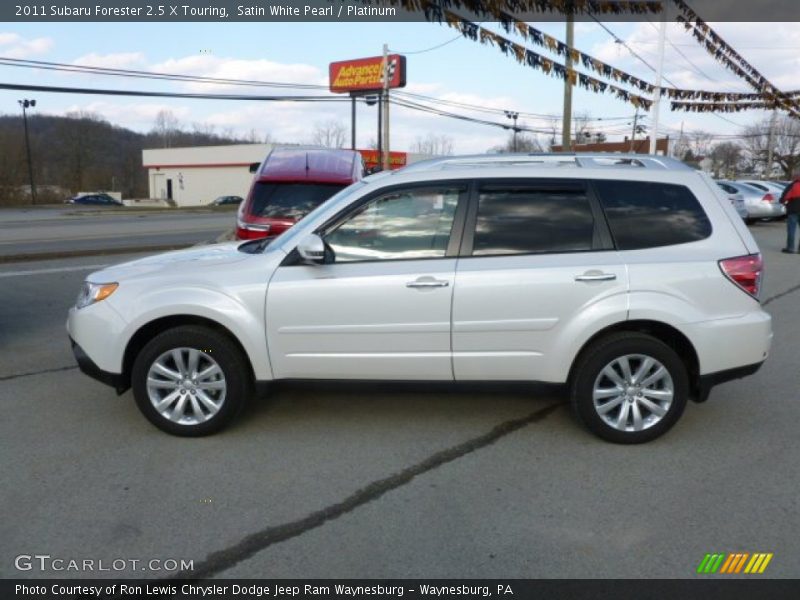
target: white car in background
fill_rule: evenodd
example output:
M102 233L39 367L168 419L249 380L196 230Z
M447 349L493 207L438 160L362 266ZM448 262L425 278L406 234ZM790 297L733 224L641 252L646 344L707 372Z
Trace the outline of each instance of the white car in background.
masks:
M764 266L755 241L727 199L710 178L670 158L608 155L502 155L434 159L394 172L372 176L341 191L273 241L237 242L168 253L115 266L90 274L66 324L81 370L123 391L131 386L140 411L156 426L172 434L195 436L219 431L239 412L257 384L284 379L345 379L459 381L494 380L567 384L574 413L587 428L606 440L622 443L646 443L674 426L689 399L704 401L715 384L755 373L767 357L772 339L771 320L758 301Z

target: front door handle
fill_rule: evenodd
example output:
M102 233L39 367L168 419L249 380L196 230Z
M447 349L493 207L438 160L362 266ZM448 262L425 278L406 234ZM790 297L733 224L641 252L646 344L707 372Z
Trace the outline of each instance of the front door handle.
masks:
M616 280L617 275L612 273L602 273L598 272L596 273L586 273L582 275L575 276L575 281L582 282L605 281Z
M443 280L439 280L431 278L422 278L406 283L406 288L434 288L449 287L449 281Z

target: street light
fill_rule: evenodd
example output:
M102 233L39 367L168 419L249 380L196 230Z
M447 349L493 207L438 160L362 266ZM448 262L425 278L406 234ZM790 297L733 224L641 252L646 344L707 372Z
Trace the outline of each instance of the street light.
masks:
M29 135L27 119L26 109L36 107L36 100L23 99L18 101L23 111L24 130L25 134L26 147L28 167L31 190L31 196L32 204L36 204L36 192L33 173Z
M504 111L506 117L513 120L513 134L512 151L517 153L517 130L518 132L517 124L517 120L519 116L519 112L509 111Z

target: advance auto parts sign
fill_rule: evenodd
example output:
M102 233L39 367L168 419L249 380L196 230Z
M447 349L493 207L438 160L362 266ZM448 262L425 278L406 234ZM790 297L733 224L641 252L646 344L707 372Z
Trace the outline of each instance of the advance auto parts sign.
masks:
M360 91L377 91L383 89L383 64L384 58L380 56L331 63L329 67L330 91L337 93ZM387 56L388 64L389 88L403 87L406 85L406 60L404 56L393 54Z

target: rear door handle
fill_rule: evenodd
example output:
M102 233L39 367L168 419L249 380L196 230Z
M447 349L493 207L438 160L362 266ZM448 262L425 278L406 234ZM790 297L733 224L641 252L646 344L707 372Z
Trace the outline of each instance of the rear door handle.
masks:
M420 279L406 283L406 288L434 288L449 287L449 281L443 280L437 280L432 278L428 278L424 279L420 278Z
M582 275L575 276L575 281L581 282L604 281L616 280L617 275L612 273L586 273Z

